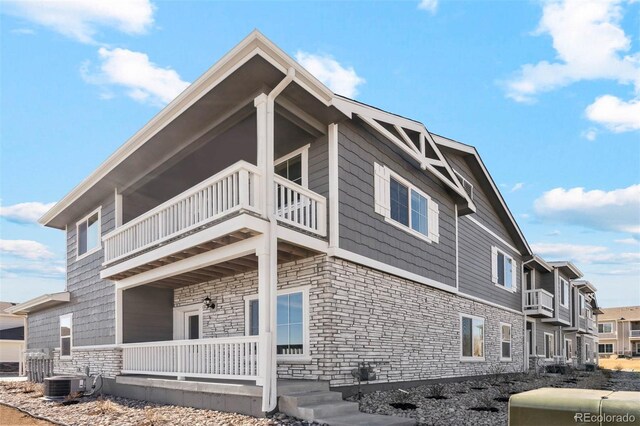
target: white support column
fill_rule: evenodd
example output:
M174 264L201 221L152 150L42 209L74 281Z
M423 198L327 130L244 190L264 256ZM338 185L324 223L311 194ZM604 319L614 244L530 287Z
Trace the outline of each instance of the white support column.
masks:
M123 289L118 289L116 284L115 289L115 344L123 344L123 324L122 320L123 314Z
M254 100L254 105L256 109L257 131L257 166L260 170L264 178L260 180L261 185L259 198L260 202L258 206L263 218L268 218L267 204L267 200L271 183L268 177L269 168L273 172L273 167L267 167L268 163L267 154L267 104L268 96L264 93L257 96ZM272 152L271 157L274 157Z
M329 170L329 248L339 248L339 184L338 139L338 124L333 123L328 126L328 152L329 160L328 164Z
M119 193L117 187L114 190L114 204L115 224L115 228L122 226L123 222L123 213L122 198L122 194Z

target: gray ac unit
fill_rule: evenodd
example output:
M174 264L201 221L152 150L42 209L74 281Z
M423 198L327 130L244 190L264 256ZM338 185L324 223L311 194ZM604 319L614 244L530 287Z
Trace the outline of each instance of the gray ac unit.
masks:
M85 392L86 388L86 377L68 376L55 376L44 379L44 397L48 399L63 399L70 395Z

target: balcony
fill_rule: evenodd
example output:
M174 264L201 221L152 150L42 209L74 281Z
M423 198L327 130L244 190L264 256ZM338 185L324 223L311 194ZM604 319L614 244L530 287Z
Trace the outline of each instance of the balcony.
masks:
M553 313L554 295L543 289L536 289L532 290L526 290L524 295L525 299L524 304L524 310L526 315L537 317L544 317L549 318L553 317Z
M262 177L258 168L244 161L239 161L234 164L103 236L104 254L104 265L109 269L102 275L120 278L132 268L149 269L145 266L153 262L170 263L177 251L166 250L161 253L158 249L181 241L180 248L183 252L178 258L184 258L196 253L236 242L259 234L267 223L264 219L259 187ZM326 236L326 198L306 188L276 175L274 181L275 208L274 214L279 224L288 231L294 230L316 239ZM120 266L129 261L132 265Z

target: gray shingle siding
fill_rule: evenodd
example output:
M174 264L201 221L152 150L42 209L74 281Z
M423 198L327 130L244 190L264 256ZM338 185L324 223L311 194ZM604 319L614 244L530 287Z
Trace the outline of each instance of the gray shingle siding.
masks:
M327 137L323 136L310 144L308 158L309 189L325 197L329 197L328 158L328 144Z
M351 121L339 124L339 195L340 247L352 252L451 286L455 287L455 226L453 201L437 180L421 170L414 160L409 160L388 142L359 122ZM375 213L374 192L374 161L383 164L413 183L430 196L439 206L439 243L429 243L386 222L382 216Z
M467 218L463 217L458 220L459 238L459 291L518 311L522 310L521 268L522 262L520 255L507 247L501 242L481 229ZM497 286L492 282L491 246L497 247L511 256L518 262L517 275L517 291L511 292Z
M101 249L81 259L76 260L76 220L67 225L67 289L71 294L70 302L54 308L33 313L28 316L29 329L28 338L28 348L33 349L51 348L59 346L59 316L68 313L73 313L73 346L79 346L113 344L115 340L115 307L114 284L107 280L100 280L99 275L103 258L103 250ZM109 197L102 202L101 217L101 230L102 236L114 229L115 222L114 211L114 197Z

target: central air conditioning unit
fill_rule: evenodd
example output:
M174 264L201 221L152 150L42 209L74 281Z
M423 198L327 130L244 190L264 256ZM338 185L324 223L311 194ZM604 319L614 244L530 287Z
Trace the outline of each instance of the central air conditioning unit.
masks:
M70 395L85 392L86 388L86 377L66 376L55 376L44 379L44 397L47 399L63 399Z

